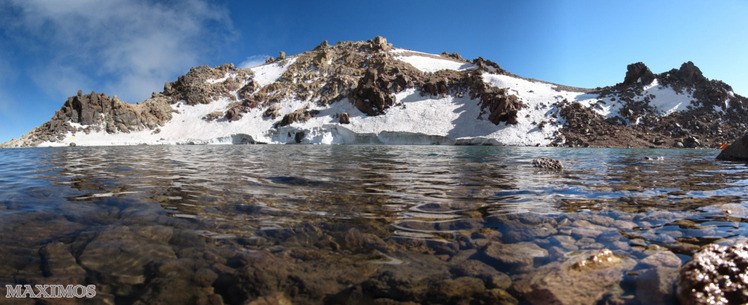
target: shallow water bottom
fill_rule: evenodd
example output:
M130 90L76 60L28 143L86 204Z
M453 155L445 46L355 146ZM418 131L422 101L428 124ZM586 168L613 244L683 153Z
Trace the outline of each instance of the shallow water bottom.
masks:
M576 149L454 146L269 146L155 146L0 150L0 285L49 284L96 285L96 297L43 301L92 304L405 304L409 302L428 304L547 304L646 304L675 302L673 286L680 266L703 244L731 243L744 238L748 213L748 169L744 163L714 162L715 150ZM566 165L561 172L533 168L530 160L540 157L559 159ZM19 304L35 304L39 298L2 299ZM8 288L0 287L0 300Z

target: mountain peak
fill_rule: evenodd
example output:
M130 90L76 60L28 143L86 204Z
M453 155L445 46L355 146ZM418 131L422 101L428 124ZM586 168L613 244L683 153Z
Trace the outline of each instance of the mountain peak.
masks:
M672 74L677 78L682 81L688 84L695 84L703 82L708 81L703 75L701 71L693 62L689 61L682 64L680 69L674 70Z

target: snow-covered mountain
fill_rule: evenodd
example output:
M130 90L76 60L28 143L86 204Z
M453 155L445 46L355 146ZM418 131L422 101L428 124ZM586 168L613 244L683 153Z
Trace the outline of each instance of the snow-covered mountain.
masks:
M129 104L103 94L92 93L70 97L52 119L18 139L3 143L4 147L87 145L188 144L297 143L340 144L458 144L608 146L678 146L691 147L712 146L735 139L748 128L748 102L724 83L706 79L692 63L685 63L681 68L655 75L642 63L630 65L623 83L604 88L588 89L575 88L524 78L505 71L495 63L481 58L467 61L455 53L438 55L394 48L382 36L366 42L340 42L334 45L324 42L310 51L287 57L283 54L256 67L237 68L230 64L216 67L201 66L194 68L174 82L166 82L163 91L138 104Z

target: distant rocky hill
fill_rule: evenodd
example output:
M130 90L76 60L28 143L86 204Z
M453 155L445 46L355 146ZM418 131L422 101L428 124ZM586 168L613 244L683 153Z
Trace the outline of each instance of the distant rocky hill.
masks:
M457 53L430 54L395 48L381 36L369 41L322 43L310 51L288 57L283 53L259 66L241 69L229 64L216 67L200 66L164 86L164 90L137 104L129 104L101 93L79 94L69 98L50 120L20 138L4 143L2 147L85 145L291 143L469 144L631 147L715 147L740 137L748 128L748 101L722 82L707 79L691 61L666 73L654 74L642 63L629 65L623 82L609 87L590 89L575 88L524 78L507 72L494 62L480 58L467 61Z

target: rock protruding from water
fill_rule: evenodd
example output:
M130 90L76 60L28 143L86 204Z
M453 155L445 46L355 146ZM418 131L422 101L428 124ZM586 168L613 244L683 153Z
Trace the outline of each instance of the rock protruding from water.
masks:
M692 260L681 267L677 287L678 298L682 305L711 304L746 304L748 300L748 243L743 242L730 246L723 246L715 244L708 245L694 255Z
M563 169L563 164L558 160L552 159L547 157L543 157L541 158L532 160L533 166L539 168L548 169L552 170L559 171Z
M748 132L743 137L735 141L735 142L723 149L717 157L718 160L733 161L748 161Z

